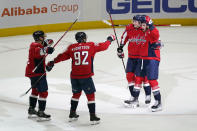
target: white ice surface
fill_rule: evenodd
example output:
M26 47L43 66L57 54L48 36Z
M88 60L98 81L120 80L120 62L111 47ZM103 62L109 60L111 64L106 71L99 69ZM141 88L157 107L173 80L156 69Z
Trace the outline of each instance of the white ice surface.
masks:
M140 107L136 109L126 108L123 105L123 100L129 98L129 91L127 88L127 83L121 60L117 57L116 53L117 43L114 41L107 51L96 54L94 62L94 68L95 76L93 77L97 91L96 94L96 110L99 117L101 117L102 122L100 125L90 126L88 112L86 96L83 94L79 101L78 113L80 116L79 121L74 123L68 123L67 119L70 107L71 87L69 75L70 75L70 61L67 61L57 64L54 68L47 76L49 88L49 95L47 101L47 108L46 112L52 114L52 121L48 122L38 123L36 121L27 119L28 99L29 94L21 98L18 96L23 93L30 87L30 83L29 79L24 77L25 69L28 53L29 44L33 41L31 35L0 38L0 123L0 131L15 131L30 130L28 131L63 130L98 130L111 130L116 131L123 130L156 131L161 130L165 131L169 130L192 131L197 131L197 89L196 85L197 79L197 45L196 41L197 27L159 27L161 38L164 44L164 48L162 48L161 53L160 73L159 84L161 88L161 92L163 105L163 111L155 113L151 112L148 106L144 105L144 92L142 88L140 98ZM89 41L100 42L105 41L108 35L113 34L113 29L100 29L98 30L85 30ZM63 39L56 48L54 54L47 56L47 60L50 60L65 49L70 43L75 42L74 37L75 31L70 31ZM48 33L48 38L52 38L56 42L64 32L58 32L56 33ZM124 29L119 27L116 31L119 39ZM125 56L127 56L127 51L125 49ZM126 65L127 57L124 60Z

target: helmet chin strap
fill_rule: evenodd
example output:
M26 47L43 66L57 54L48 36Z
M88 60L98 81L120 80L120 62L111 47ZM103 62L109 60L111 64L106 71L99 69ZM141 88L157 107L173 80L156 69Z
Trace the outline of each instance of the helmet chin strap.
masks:
M84 39L83 42L86 43L87 39Z
M43 40L42 40L39 38L38 42L42 44L43 45L44 45L44 37L41 37Z
M80 43L86 43L87 39L83 39Z

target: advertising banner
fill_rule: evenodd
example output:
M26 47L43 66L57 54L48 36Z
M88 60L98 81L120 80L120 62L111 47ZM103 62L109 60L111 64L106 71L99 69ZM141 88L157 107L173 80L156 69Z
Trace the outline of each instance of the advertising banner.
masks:
M104 1L103 2L103 6L104 4L102 11L103 9L103 17L107 18L107 14L106 12L107 10L115 17L113 18L117 20L124 19L131 19L133 15L140 14L145 14L157 19L160 18L197 18L197 0L106 0Z
M1 1L0 8L0 28L8 28L24 26L39 25L47 24L62 23L66 23L71 22L75 19L77 15L79 10L81 10L82 6L82 4L81 0L0 0Z

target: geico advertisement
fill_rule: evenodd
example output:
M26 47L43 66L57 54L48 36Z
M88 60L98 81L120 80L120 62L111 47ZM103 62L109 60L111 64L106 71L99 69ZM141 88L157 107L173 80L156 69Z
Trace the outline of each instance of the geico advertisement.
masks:
M4 3L0 5L0 21L2 21L0 24L0 28L14 27L21 26L25 26L43 24L64 23L73 21L76 17L81 7L80 0L50 0L46 1L38 0L34 1L32 0L28 0L28 2L24 0L20 0L22 1L18 2L15 0L9 0L4 2ZM4 21L5 23L2 22Z
M166 18L170 17L175 18L179 17L180 18L193 18L193 17L197 18L197 0L105 0L106 7L105 11L109 11L112 14L116 14L124 17L129 15L127 14L148 14L155 17L160 18Z

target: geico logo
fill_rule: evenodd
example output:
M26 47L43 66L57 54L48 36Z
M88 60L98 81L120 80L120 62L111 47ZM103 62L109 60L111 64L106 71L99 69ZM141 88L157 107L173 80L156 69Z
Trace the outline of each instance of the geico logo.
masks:
M51 7L51 12L64 12L69 11L74 13L75 12L78 10L78 5L77 4L71 5L62 5L52 4Z
M197 0L192 0L176 2L179 0L144 0L145 1L139 0L132 0L132 3L131 0L124 0L124 2L119 2L122 0L106 0L106 9L108 12L109 10L111 14L123 14L131 12L132 13L157 13L161 12L161 8L164 12L171 13L182 13L187 11L187 9L191 12L196 13L197 11L197 7L195 7L195 3L197 3ZM118 7L114 7L115 4ZM173 3L173 6L170 4ZM182 3L184 2L185 4Z
M41 7L43 8L36 7L34 4L33 8L30 8L24 9L20 7L16 7L12 8L8 9L10 8L4 8L3 13L2 11L1 17L8 16L13 16L26 15L24 14L29 15L34 14L47 13L47 7Z

